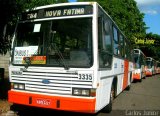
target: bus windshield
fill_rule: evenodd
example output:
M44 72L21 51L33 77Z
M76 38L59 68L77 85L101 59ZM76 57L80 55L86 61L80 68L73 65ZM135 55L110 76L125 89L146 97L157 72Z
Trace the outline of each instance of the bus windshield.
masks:
M55 66L60 67L64 66L71 67L91 67L93 62L92 45L92 19L90 18L79 18L75 19L65 19L48 21L34 22L23 22L19 23L17 28L16 30L13 53L12 62L15 65L23 65L27 64L32 65L36 65ZM28 62L27 60L29 60L29 64Z
M140 58L139 60L140 56L141 55L135 54L134 55L134 60L136 67L134 68L140 68L141 67L140 64Z
M150 68L151 68L153 64L152 61L146 61L146 63L149 69Z

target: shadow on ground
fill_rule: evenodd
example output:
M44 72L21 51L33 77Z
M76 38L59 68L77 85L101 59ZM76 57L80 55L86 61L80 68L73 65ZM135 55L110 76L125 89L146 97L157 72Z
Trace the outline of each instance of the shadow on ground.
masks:
M36 116L34 115L41 116L47 116L45 115L50 116L54 115L58 116L58 115L62 116L66 115L64 116L95 116L98 114L88 114L84 113L72 112L57 110L47 109L43 108L29 107L21 105L15 104L11 106L11 110L17 112L18 116Z
M10 85L9 80L8 78L5 78L1 80L0 85L0 99L7 99L8 97L8 90L10 89Z

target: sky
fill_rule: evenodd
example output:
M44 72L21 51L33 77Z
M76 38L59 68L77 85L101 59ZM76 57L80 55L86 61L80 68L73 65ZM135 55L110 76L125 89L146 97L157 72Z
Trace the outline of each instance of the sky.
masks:
M149 29L147 29L147 33L152 32L153 34L157 34L160 35L160 0L134 0L137 2L138 8L139 8L141 12L145 13L144 22L145 22L147 27L149 27Z
M149 29L146 30L148 34L149 33L151 32L151 33L160 35L160 0L135 0L137 3L138 7L141 12L145 14L144 19L144 23L145 21L146 25ZM76 2L76 0L68 0L71 2Z

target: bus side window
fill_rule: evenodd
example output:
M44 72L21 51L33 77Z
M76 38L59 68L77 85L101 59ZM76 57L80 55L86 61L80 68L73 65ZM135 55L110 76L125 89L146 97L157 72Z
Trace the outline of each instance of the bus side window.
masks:
M114 54L116 55L120 55L119 46L120 48L118 38L118 31L113 25L113 30L114 44Z
M112 43L111 32L110 28L111 30L110 26L110 22L108 21L106 21L104 25L104 29L103 33L104 43L105 50L110 53L112 53Z
M99 19L99 64L100 68L111 68L112 60L112 43L111 32L111 28L109 20L101 18L98 18L102 20L100 21Z
M124 48L125 50L124 43L124 38L122 34L119 35L120 48L120 53L123 58L124 58L125 54L124 51L125 53Z
M127 45L125 41L125 59L126 58L130 60L132 59L131 53L131 49L129 44L128 43Z

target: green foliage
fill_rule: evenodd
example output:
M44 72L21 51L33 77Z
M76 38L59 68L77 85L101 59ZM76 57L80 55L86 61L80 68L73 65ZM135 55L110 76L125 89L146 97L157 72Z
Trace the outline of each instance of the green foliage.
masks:
M144 14L140 12L135 1L133 0L76 0L80 2L85 2L90 1L88 2L94 1L98 2L106 11L112 18L115 21L118 26L127 37L127 38L131 40L133 47L140 48L148 55L146 56L156 56L156 57L160 56L159 50L160 51L159 45L160 41L160 36L155 34L150 33L146 35L146 30L147 28L143 20L144 16ZM4 54L9 50L11 41L11 37L14 30L17 19L17 15L23 11L27 9L30 9L37 6L47 5L57 3L68 2L68 0L1 0L0 7L0 13L3 18L1 18L0 25L0 54ZM153 45L144 45L146 46L136 45L134 42L134 38L142 39L147 38L152 38L156 40L156 41L153 47ZM5 32L4 33L4 29L7 25L7 30L6 35L10 35L11 36L4 36Z
M0 54L6 54L10 47L10 41L11 43L9 36L3 36L6 34L11 34L9 30L9 32L5 32L7 31L6 28L6 27L11 29L12 22L11 24L11 22L13 18L15 13L16 13L16 2L13 0L1 0L0 3L0 12L1 16L0 27ZM8 26L6 25L9 24Z
M118 26L122 31L132 42L134 41L134 37L140 38L144 38L145 36L146 26L144 22L143 23L144 14L140 12L135 1L133 0L86 0L89 1L95 1L99 3L112 18L116 23ZM80 1L87 1L85 0L77 0Z
M146 34L146 30L147 28L145 22L143 21L144 15L144 14L140 12L137 6L137 3L133 0L88 0L86 1L95 1L99 3L111 17L122 31L132 43L132 47L135 48L139 48L144 52L146 56L152 57L158 60L160 60L160 35L149 33L150 34ZM155 43L153 44L143 44L145 45L139 44L135 44L135 38L145 40L146 38L155 40ZM79 0L77 0L81 2L86 0Z
M155 40L154 43L155 44L148 44L147 46L147 44L144 46L141 45L139 48L143 51L145 55L149 57L153 57L155 59L160 61L160 35L149 33L147 34L146 35L146 39L151 40Z
M47 5L52 4L56 2L56 0L24 0L26 1L22 0L16 0L17 2L18 7L19 5L19 12L23 11L24 10L33 8L39 6Z
M1 16L0 27L0 54L6 54L9 49L10 49L11 39L12 34L13 34L16 22L17 22L18 14L27 9L31 9L31 8L39 6L52 4L57 3L68 2L68 0L1 0L0 7L0 13L2 17ZM4 31L5 27L7 27L7 31L5 34Z

